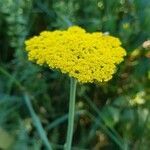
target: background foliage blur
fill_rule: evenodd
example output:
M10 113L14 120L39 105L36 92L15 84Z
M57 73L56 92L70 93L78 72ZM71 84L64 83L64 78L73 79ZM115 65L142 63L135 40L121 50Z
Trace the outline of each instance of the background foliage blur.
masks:
M0 0L0 149L23 150L36 150L45 149L34 126L28 109L25 103L25 93L28 93L29 98L45 129L48 137L55 149L61 149L65 141L66 134L69 90L69 81L66 76L43 67L38 66L28 61L24 48L24 40L45 30L64 29L73 24L83 27L89 32L96 31L108 32L112 35L119 37L122 41L124 46L127 50L128 54L124 61L119 67L113 79L106 84L98 85L88 84L82 85L78 84L76 107L77 114L76 115L74 139L73 142L74 149L81 150L79 149L96 150L102 149L107 150L113 149L116 150L120 148L138 150L149 150L150 146L150 55L150 51L142 48L142 43L150 37L150 0L44 0Z

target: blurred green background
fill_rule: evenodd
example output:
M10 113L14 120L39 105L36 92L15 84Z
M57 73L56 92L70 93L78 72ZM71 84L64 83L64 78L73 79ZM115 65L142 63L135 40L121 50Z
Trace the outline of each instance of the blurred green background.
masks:
M85 28L88 32L97 31L108 32L112 35L119 37L128 53L123 63L117 67L118 69L112 80L105 84L100 85L92 84L78 84L76 104L76 115L74 131L73 149L80 150L118 150L122 149L127 150L150 150L150 56L150 51L142 48L142 43L150 38L150 0L0 0L0 149L21 150L41 150L45 148L34 125L31 115L25 101L25 94L32 103L33 107L41 122L54 149L63 149L63 145L66 137L68 104L69 92L69 81L67 76L43 67L37 65L28 61L26 53L24 50L24 40L34 35L38 35L41 31L46 30L65 29L71 25L78 25Z

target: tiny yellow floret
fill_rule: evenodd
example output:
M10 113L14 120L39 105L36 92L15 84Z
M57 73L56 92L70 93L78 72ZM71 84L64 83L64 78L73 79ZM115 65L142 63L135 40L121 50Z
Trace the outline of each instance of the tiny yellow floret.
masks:
M76 78L80 82L84 83L89 82L105 82L111 79L116 70L116 65L123 61L123 57L126 55L126 51L121 47L121 43L119 39L112 36L103 34L99 32L89 33L80 27L76 26L72 26L65 30L45 31L41 32L39 36L35 36L30 39L25 41L26 49L28 56L29 60L33 61L40 65L46 65L53 69L59 69L63 73L65 73L72 77Z

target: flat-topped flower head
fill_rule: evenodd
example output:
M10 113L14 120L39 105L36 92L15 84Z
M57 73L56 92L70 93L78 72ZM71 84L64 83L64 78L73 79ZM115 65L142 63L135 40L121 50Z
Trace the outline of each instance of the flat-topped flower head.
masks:
M33 61L40 65L46 65L53 69L59 69L63 73L65 73L72 77L76 78L80 82L84 83L89 82L95 82L93 81L103 82L107 81L111 79L116 70L116 65L123 61L123 58L126 54L125 50L121 47L121 43L119 39L99 32L89 33L80 27L76 26L68 27L68 30L64 30L48 31L41 32L39 36L35 36L25 42L29 60Z

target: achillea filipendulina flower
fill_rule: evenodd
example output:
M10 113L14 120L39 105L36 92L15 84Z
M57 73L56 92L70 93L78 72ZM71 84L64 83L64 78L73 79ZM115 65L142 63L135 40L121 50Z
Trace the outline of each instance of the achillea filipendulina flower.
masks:
M99 32L88 33L83 29L77 26L73 26L68 28L68 30L63 31L59 30L53 31L47 31L41 32L39 36L36 36L30 39L25 42L29 60L33 61L40 65L47 65L51 68L58 69L63 73L67 73L68 75L77 79L78 81L83 83L88 82L92 82L96 81L100 82L107 81L111 79L116 70L116 65L123 61L123 58L126 54L125 50L121 47L121 43L118 38L113 37Z

